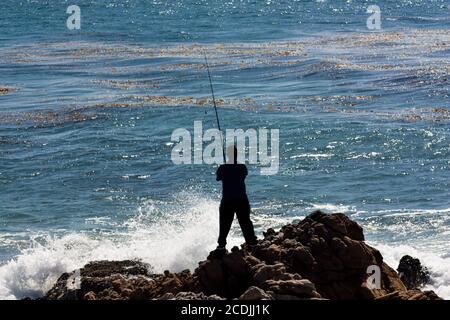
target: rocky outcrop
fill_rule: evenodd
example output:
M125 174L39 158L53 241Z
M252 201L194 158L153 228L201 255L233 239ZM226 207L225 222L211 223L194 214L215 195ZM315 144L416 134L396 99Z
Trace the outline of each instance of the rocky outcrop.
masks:
M52 289L46 294L45 299L56 300L100 300L104 299L119 300L144 300L165 297L168 299L174 298L184 290L184 285L191 276L189 269L180 273L171 273L167 271L163 274L152 274L150 265L137 261L98 261L89 263L82 268L71 273L66 273L62 275Z
M269 264L283 262L287 269L298 274L314 283L321 296L330 299L373 299L397 290L402 291L407 290L393 269L385 264L379 251L365 244L362 228L343 214L335 214L329 215L319 212L314 212L296 225L286 225L278 232L269 229L264 238L253 251L253 255ZM370 289L366 281L368 277L367 269L370 265L380 267L381 274L380 289Z
M175 299L189 300L210 299L272 300L350 299L391 300L429 300L440 299L432 291L408 290L397 273L385 263L379 251L369 246L364 241L363 228L343 214L326 214L316 211L298 223L286 225L277 232L271 228L264 233L264 238L258 241L257 245L250 247L243 245L241 249L234 247L229 253L213 251L192 273L188 270L178 273L153 274L149 265L134 261L113 262L109 261L93 262L74 272L63 274L52 289L46 294L45 299Z
M408 255L406 255L401 258L397 270L402 281L408 289L414 289L419 288L425 285L430 282L430 276L429 272L426 267L422 266L420 260L412 257Z

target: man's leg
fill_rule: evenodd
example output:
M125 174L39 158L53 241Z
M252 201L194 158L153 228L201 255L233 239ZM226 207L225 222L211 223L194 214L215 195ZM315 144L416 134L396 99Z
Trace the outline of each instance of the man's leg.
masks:
M220 205L219 212L220 217L219 218L220 224L220 228L218 242L219 247L225 247L226 245L226 239L232 224L234 216L234 213L233 206L225 201L222 201Z
M251 220L250 219L250 206L248 200L242 200L239 204L236 211L237 217L242 231L247 244L251 244L249 245L255 244L257 239L254 232L254 228Z

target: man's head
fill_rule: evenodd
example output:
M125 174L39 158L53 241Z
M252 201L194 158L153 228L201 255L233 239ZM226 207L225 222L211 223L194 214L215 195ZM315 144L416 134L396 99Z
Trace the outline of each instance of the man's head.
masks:
M227 156L228 158L227 163L232 164L236 164L237 162L237 149L236 145L229 145L227 149Z

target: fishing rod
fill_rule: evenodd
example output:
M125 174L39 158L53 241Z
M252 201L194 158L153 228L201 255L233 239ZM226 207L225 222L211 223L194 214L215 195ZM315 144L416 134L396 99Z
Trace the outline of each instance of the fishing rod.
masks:
M215 112L218 129L220 133L221 138L222 150L224 164L226 163L226 159L224 146L223 135L221 128L216 104L214 91L211 76L208 61L206 53L206 51L204 51L204 56L207 69L210 86L212 96L213 104Z

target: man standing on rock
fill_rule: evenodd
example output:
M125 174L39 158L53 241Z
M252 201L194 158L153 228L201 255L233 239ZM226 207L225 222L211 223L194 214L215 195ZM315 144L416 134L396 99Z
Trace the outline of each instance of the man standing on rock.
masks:
M219 211L220 215L220 230L217 250L225 250L227 237L233 221L235 212L247 245L255 245L257 241L254 231L254 227L250 218L250 204L246 192L245 179L248 173L246 165L237 163L237 149L235 145L228 148L228 163L220 165L215 176L217 181L222 181L222 198Z

